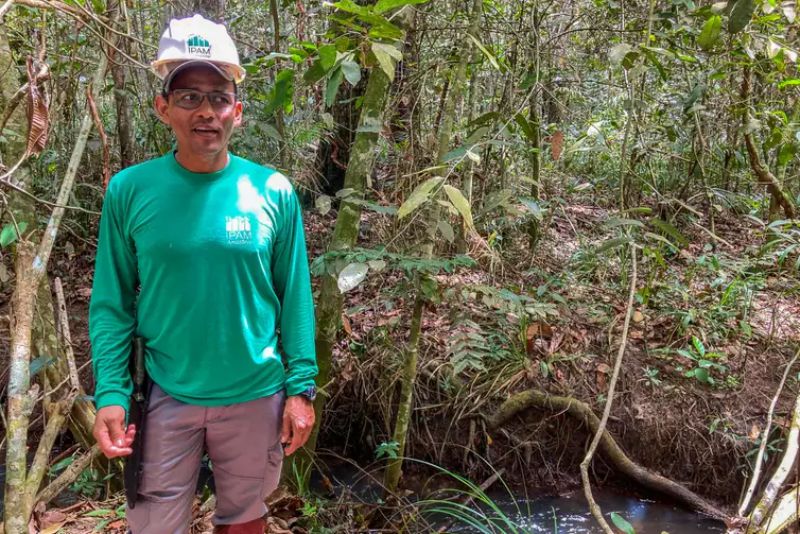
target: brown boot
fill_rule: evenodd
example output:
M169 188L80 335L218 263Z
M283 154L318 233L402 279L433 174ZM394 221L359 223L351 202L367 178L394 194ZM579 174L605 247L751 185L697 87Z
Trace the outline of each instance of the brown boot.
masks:
M216 534L265 534L266 524L263 518L260 518L244 523L216 526L214 532Z

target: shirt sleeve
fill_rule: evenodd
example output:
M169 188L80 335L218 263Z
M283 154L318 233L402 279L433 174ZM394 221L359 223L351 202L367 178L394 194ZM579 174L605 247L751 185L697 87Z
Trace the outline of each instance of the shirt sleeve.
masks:
M307 255L301 211L297 197L293 189L282 192L281 219L280 230L274 246L272 265L273 281L276 293L281 303L280 323L281 341L288 369L285 388L288 396L297 395L315 384L314 380L318 372L315 350L315 323L313 301Z
M95 382L95 403L97 409L114 405L122 406L127 412L132 389L132 382L129 369L129 362L136 322L135 307L137 276L137 260L132 240L126 231L124 203L116 183L112 180L107 191L101 215L98 246L96 256L94 278L89 310L89 328Z

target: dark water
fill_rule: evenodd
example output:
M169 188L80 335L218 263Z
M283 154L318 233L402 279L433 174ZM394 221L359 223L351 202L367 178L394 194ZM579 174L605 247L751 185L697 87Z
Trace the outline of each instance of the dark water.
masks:
M603 533L590 513L582 492L576 492L570 496L546 498L531 500L519 499L515 501L507 495L490 495L518 529L519 533L581 534ZM678 507L658 502L596 490L594 496L607 518L611 512L616 512L626 519L634 527L636 534L660 534L664 532L671 534L692 534L723 533L725 529L723 524L704 516ZM454 524L451 531L468 533L477 531L467 528L458 529Z
M531 534L535 533L564 534L603 534L588 509L582 490L577 491L565 496L528 499L521 495L514 495L504 490L490 490L487 495L510 521L513 527L487 528L486 531L499 534ZM675 505L601 489L594 489L594 496L613 528L609 515L613 512L618 513L634 527L636 534L705 534L726 532L724 524L708 517ZM329 473L337 494L344 489L359 501L374 502L381 496L380 480L382 475L359 470L348 463L331 468ZM435 513L427 519L437 526L448 525L448 532L472 533L481 531L456 523L451 523L441 514ZM312 486L320 488L318 481L312 481ZM451 488L457 484L446 484ZM484 506L484 513L488 515Z

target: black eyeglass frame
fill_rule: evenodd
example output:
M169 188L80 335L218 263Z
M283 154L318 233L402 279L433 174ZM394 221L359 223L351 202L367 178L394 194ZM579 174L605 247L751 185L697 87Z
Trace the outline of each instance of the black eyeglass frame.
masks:
M212 108L216 109L209 96L216 94L220 95L233 96L233 102L229 105L234 106L238 98L238 94L235 90L233 93L225 91L202 91L190 88L178 88L174 89L171 89L162 95L168 99L170 95L180 91L189 91L203 95L198 104L194 107L187 107L183 106L176 101L175 105L183 109L190 110L198 109L202 104L203 100L208 100Z

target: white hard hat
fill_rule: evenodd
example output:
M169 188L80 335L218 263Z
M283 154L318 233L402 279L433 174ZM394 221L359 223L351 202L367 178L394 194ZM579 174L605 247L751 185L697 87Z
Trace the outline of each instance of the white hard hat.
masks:
M206 19L198 14L190 18L172 19L160 39L157 59L150 64L158 77L165 81L165 89L178 71L190 65L204 64L213 68L224 77L238 84L245 78L245 71L240 65L238 52L224 25L215 23Z

